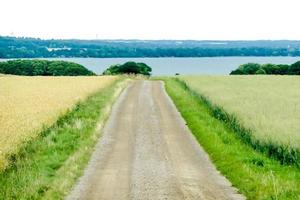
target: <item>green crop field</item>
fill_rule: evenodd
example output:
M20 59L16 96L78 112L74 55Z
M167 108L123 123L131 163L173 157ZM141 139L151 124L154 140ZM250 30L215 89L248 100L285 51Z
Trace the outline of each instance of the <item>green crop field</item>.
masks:
M235 118L239 125L250 131L250 140L258 145L268 146L268 148L277 149L273 147L278 147L288 152L299 151L300 145L300 92L299 88L300 84L300 78L295 76L183 76L179 78L186 83L189 88L210 102L212 106L216 106Z
M229 123L219 120L216 114L220 114L222 112L214 112L214 107L204 98L186 86L186 84L178 79L163 77L166 89L194 136L205 150L217 168L241 193L245 195L247 199L260 200L274 199L287 200L291 200L300 199L300 169L295 165L283 165L277 160L270 157L264 153L255 150L238 136L238 132L231 127ZM203 77L196 77L196 81Z

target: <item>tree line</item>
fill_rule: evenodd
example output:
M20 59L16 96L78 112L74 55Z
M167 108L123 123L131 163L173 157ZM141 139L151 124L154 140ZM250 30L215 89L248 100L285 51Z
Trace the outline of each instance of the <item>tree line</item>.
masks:
M249 63L241 65L235 70L234 70L229 74L234 75L251 75L260 74L279 75L300 75L300 61L299 61L290 65L282 64L267 64Z
M101 58L126 57L130 58L135 57L206 57L229 56L300 56L300 41L196 41L190 40L184 41L160 40L156 41L146 40L148 41L140 40L45 40L30 38L0 37L0 58L41 58L64 57L88 57Z
M0 73L4 74L8 74L28 76L78 76L95 75L95 73L91 71L79 64L71 62L61 61L36 60L11 60L4 62L0 62Z

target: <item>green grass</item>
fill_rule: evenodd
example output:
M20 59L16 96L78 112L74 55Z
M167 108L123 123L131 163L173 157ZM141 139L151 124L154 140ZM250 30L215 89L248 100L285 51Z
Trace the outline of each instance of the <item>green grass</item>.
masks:
M10 157L12 165L0 174L0 199L6 200L17 199L63 199L70 190L78 178L83 172L83 170L87 163L93 150L95 144L100 135L102 125L108 116L112 103L121 90L125 85L124 78L103 89L91 96L85 101L80 103L72 110L62 117L51 127L40 133L36 139L27 143L18 153Z
M269 156L277 159L281 162L287 164L297 164L300 168L300 125L299 121L300 117L300 91L299 93L300 79L296 76L181 76L180 80L184 81L191 90L206 102L209 107L213 110L215 117L222 120L231 125L246 143L250 144L255 149L265 153Z
M262 153L256 151L249 145L244 142L228 124L215 118L213 113L209 106L199 96L194 93L181 82L173 78L161 78L164 80L166 89L168 93L173 100L176 106L186 121L191 131L199 142L204 148L217 168L226 177L227 177L236 188L249 199L271 200L276 199L292 199L290 200L300 199L300 170L294 165L281 165L279 161L273 159Z

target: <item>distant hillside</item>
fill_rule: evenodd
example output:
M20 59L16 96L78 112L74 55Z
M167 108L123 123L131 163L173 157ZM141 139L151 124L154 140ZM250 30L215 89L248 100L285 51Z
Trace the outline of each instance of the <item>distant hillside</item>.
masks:
M0 37L0 58L28 58L73 57L97 57L101 58L120 57L205 57L228 56L300 56L300 41L290 41L286 40L270 41L266 40L256 41L204 41L182 40L44 40L32 38Z

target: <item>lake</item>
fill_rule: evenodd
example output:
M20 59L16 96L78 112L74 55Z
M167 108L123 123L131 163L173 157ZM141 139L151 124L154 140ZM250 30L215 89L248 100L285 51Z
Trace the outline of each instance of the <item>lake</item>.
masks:
M153 71L152 75L173 75L176 73L189 75L190 74L205 74L220 75L229 74L232 70L237 68L239 65L244 64L249 62L253 62L263 64L267 63L280 64L291 64L295 62L300 60L300 57L211 57L189 58L175 58L170 58L50 58L47 60L62 60L74 62L81 64L91 70L99 74L103 72L108 66L115 64L121 64L128 61L143 62L151 66ZM6 59L0 59L0 61L4 61Z

